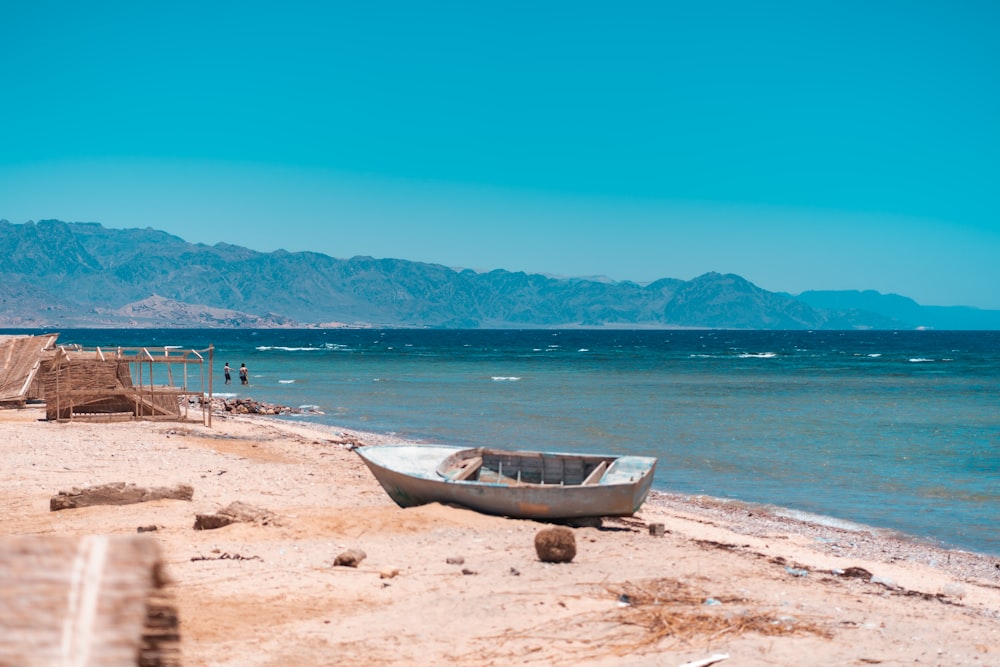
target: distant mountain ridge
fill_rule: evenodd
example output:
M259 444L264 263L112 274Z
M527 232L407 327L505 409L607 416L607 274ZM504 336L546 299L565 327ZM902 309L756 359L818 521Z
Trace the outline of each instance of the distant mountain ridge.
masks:
M646 285L603 278L559 278L500 270L477 272L406 260L363 257L339 259L315 252L259 252L231 244L194 244L152 228L113 230L96 223L70 223L54 220L13 224L0 219L0 328L156 327L343 327L529 328L560 327L791 329L910 329L915 328L1000 329L1000 311L922 306L904 297L867 292L807 292L797 296L766 291L735 274L708 273L688 281L664 278Z

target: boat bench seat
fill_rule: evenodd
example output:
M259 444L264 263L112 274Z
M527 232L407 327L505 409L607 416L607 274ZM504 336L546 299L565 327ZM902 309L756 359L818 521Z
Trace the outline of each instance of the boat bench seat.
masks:
M603 461L583 480L582 485L593 485L599 483L607 469L607 461Z
M483 463L482 457L474 457L464 461L458 466L449 471L449 479L453 481L463 481L475 476L481 467Z

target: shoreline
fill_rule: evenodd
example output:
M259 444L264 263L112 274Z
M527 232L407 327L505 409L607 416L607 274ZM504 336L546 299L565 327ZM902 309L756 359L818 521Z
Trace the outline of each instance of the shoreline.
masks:
M602 528L573 528L578 552L572 563L556 566L538 561L532 539L546 524L495 517L438 505L401 510L392 502L351 449L356 445L400 442L400 438L271 417L213 414L213 428L190 422L47 423L41 408L0 411L5 452L0 459L0 536L134 534L138 526L155 526L148 535L160 545L180 616L184 666L299 666L353 662L360 665L497 664L513 661L541 665L676 665L724 653L738 665L899 663L988 664L1000 663L1000 558L925 545L892 536L805 521L729 500L654 491L635 517L606 519ZM99 506L49 512L48 499L61 490L113 482L159 485L183 482L195 487L192 501L161 500L124 506ZM217 530L193 531L195 513L214 512L236 500L266 510L273 521L236 523ZM361 549L367 556L357 568L333 567L334 558L345 549ZM666 534L654 537L648 527L663 522Z
M902 560L916 562L948 572L957 577L979 577L986 581L997 578L1000 584L1000 557L982 553L933 544L916 537L881 528L855 524L849 528L782 514L787 508L758 505L708 496L695 496L654 491L648 500L652 505L681 512L688 512L725 523L728 530L741 535L760 536L787 533L812 539L811 548L819 552L837 556L896 562Z
M760 503L705 494L685 493L652 488L646 502L679 510L686 508L731 521L733 526L746 525L751 534L763 531L766 523L774 531L784 526L787 530L818 535L824 532L847 536L867 533L892 544L912 545L911 552L926 554L927 563L935 560L932 553L963 554L984 559L992 559L1000 564L1000 554L992 554L942 543L929 536L912 535L890 528L865 524L831 515L816 514L778 505ZM367 444L387 444L392 443L421 444L421 441L404 440L394 435L330 425L306 422L310 413L277 415L246 415L252 418L269 419L278 424L290 424L328 434L345 434ZM753 523L762 524L756 528L749 527ZM900 547L896 547L897 552L908 551ZM836 551L831 545L827 550Z
M856 523L830 516L815 515L815 521L797 514L793 509L701 494L687 494L652 489L636 517L652 510L667 511L696 516L702 521L710 521L737 535L765 537L787 533L812 540L810 548L820 553L892 563L902 561L916 562L947 572L958 578L980 578L985 581L994 581L1000 587L1000 556L935 544L931 540L880 527ZM408 444L412 442L392 435L323 424L299 423L280 416L247 414L229 415L223 414L223 418L267 421L279 425L290 424L305 430L339 438L351 444L365 445Z

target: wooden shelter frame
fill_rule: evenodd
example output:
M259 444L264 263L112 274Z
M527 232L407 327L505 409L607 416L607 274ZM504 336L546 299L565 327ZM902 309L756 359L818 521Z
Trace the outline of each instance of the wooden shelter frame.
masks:
M212 381L214 346L199 350L174 347L144 347L89 348L73 345L58 347L51 364L50 377L45 391L49 415L55 415L56 421L135 419L173 421L188 421L191 400L183 401L183 397L198 397L202 412L201 422L211 427ZM104 370L116 375L115 382L93 380L88 376L95 364L109 366ZM179 378L174 371L178 364L182 370Z

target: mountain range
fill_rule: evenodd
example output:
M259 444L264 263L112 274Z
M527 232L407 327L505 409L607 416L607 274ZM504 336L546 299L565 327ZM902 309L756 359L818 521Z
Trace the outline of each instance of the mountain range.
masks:
M361 256L343 260L315 252L259 252L232 244L194 244L156 229L107 229L100 224L47 220L15 224L0 219L0 327L13 329L110 327L346 327L525 328L598 327L641 328L818 329L1000 329L1000 312L966 307L923 306L906 297L872 291L813 291L795 295L766 291L735 274L708 273L688 281L666 277L647 284L578 278L561 278L501 270L479 272L399 259L379 259Z

